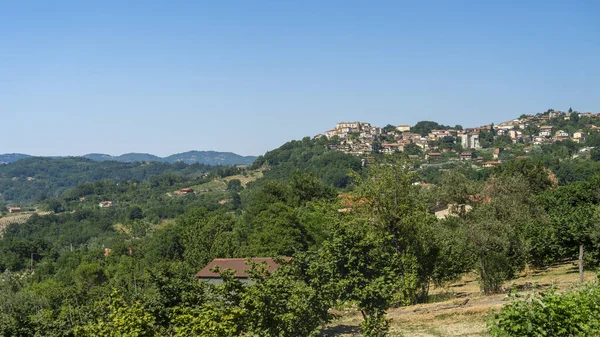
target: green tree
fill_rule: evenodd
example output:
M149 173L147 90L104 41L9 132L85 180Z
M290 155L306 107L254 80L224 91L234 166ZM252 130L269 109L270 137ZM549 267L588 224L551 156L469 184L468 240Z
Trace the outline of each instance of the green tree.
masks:
M466 232L476 263L476 269L479 275L481 288L487 294L500 292L503 282L514 277L518 272L524 268L528 258L528 252L524 235L526 227L534 220L538 213L532 198L532 194L524 177L520 175L492 177L485 185L480 196L482 204L478 205L468 214Z
M404 146L404 150L403 152L408 155L420 155L422 152L421 148L417 145L413 143L411 143Z
M154 326L155 320L153 316L146 312L142 306L137 302L129 306L117 292L113 292L109 303L104 302L98 303L99 306L108 308L108 316L106 320L98 320L98 322L79 327L75 329L74 336L108 336L112 337L131 336L143 337L158 336Z
M382 236L389 237L397 260L410 261L416 260L416 270L418 270L417 289L405 288L406 293L413 293L409 296L410 302L426 298L428 293L430 280L438 258L439 250L432 239L435 235L434 230L435 217L428 212L429 197L421 187L414 184L419 177L417 173L408 169L403 162L396 163L382 163L370 166L366 178L355 176L357 186L355 192L357 200L362 200L353 211L353 215L372 223Z
M364 336L386 336L389 324L384 312L395 302L410 303L412 295L417 285L417 271L413 268L415 264L414 257L410 256L398 257L393 248L391 235L382 235L367 223L360 221L351 221L344 221L335 227L332 238L324 243L323 247L319 254L319 262L312 267L317 269L320 277L330 280L330 291L334 293L339 300L343 302L349 301L356 304L363 317L361 331Z

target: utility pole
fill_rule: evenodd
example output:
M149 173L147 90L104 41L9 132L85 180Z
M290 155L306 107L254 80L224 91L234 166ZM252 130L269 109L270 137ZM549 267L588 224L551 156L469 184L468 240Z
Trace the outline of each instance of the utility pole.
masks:
M580 282L582 283L584 282L583 263L583 259L584 249L583 244L580 244L579 249L579 266Z

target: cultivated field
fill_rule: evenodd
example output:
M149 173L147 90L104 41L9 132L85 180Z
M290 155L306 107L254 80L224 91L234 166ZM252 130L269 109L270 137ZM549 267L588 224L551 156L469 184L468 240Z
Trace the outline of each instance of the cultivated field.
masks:
M0 235L1 237L2 233L6 227L12 224L18 224L25 223L33 213L36 213L40 215L46 215L52 213L50 212L30 212L26 213L12 214L0 218Z

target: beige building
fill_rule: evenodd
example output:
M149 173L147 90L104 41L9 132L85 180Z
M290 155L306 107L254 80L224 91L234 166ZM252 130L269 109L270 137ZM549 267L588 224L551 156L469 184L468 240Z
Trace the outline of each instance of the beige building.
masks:
M396 128L396 130L403 132L407 132L410 131L411 128L410 125L398 125Z

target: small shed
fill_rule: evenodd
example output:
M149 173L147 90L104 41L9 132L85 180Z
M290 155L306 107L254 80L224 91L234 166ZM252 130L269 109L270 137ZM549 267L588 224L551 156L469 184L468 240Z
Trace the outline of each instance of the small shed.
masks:
M18 213L22 211L23 210L19 207L9 207L8 210L9 213Z
M211 283L222 283L222 280L219 274L212 271L215 267L217 267L222 270L226 269L230 269L234 271L234 277L245 283L253 283L249 278L248 271L252 268L247 262L248 258L216 258L205 266L202 270L195 274L195 277L201 280ZM258 258L250 258L249 261L259 264L265 263L266 270L269 274L275 270L281 265L272 258L264 257ZM283 257L283 259L289 263L292 259L289 257Z
M460 155L460 159L463 160L469 160L474 158L474 153L472 152L462 152Z
M179 196L180 195L184 195L187 194L194 193L194 190L191 188L183 188L178 191Z
M431 153L427 153L426 156L427 159L433 159L433 160L437 159L441 159L442 157L441 153L435 152L429 152Z

